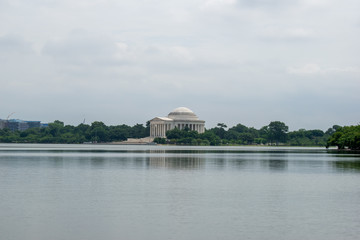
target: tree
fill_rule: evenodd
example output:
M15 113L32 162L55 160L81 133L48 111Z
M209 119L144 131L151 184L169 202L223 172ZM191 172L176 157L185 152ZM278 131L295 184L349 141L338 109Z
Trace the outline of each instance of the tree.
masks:
M285 125L285 123L278 121L272 121L268 126L268 138L270 142L271 142L275 141L278 146L279 142L285 142L287 137L286 133L288 132L288 126Z
M227 125L223 123L218 123L217 126L219 126L211 129L209 130L211 131L220 138L223 139L225 136L226 131L225 128L227 128Z
M166 144L166 139L164 138L157 138L159 137L155 138L153 142L157 143L158 144Z
M182 131L177 128L173 128L175 129L169 130L166 132L166 137L169 139L178 139L182 138Z
M340 149L343 149L348 148L354 150L360 150L360 125L356 125L358 126L346 126L337 128L335 133L331 135L327 142L327 147L332 146L337 146L339 150Z
M223 129L228 127L227 126L227 125L223 123L218 123L217 126Z
M237 124L237 125L229 129L230 130L231 130L241 133L248 132L249 128L244 125L240 124Z
M147 121L146 124L145 135L148 136L150 135L150 121Z
M58 137L60 134L62 128L64 128L64 123L58 120L56 120L52 123L49 123L48 125L49 133L54 137Z
M146 133L146 128L141 124L137 124L132 127L132 129L131 134L133 138L142 138L147 136Z

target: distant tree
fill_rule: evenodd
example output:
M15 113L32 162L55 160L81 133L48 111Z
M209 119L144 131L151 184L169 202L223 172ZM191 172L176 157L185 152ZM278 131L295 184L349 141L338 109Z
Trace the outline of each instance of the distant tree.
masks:
M137 124L133 126L131 132L131 137L134 138L142 138L147 136L146 132L146 128L141 124Z
M342 128L341 126L337 125L333 125L333 127L332 127L335 131Z
M109 129L109 141L122 141L127 140L127 132L125 128L121 126L110 126Z
M329 135L333 135L331 134L335 133L336 130L341 128L342 127L338 125L334 125L326 131L325 134Z
M150 121L147 121L146 124L145 134L146 136L150 136Z
M106 129L107 127L103 122L99 121L96 121L91 124L91 129L97 128L100 127Z
M49 133L54 137L56 137L60 136L61 130L64 126L64 123L58 120L54 121L53 123L49 123L48 126Z
M218 122L217 127L210 129L208 130L214 133L216 135L221 139L224 139L225 138L225 134L226 132L225 128L227 128L227 125L223 123L219 123Z
M336 132L331 135L327 142L327 147L332 146L337 146L339 150L340 149L343 149L348 148L354 150L360 150L360 125L356 125L358 126L347 126L341 127L336 129Z
M250 133L240 133L239 135L239 139L241 140L243 144L252 144L254 142L254 138L252 134Z
M177 129L179 128L175 128L171 130L168 130L166 133L166 137L169 139L178 139L182 138L182 134L181 130Z
M240 124L237 124L237 125L229 129L230 130L231 130L241 133L248 132L249 130L249 128L244 125Z
M218 123L217 126L224 129L225 128L227 128L227 125L223 123Z
M288 130L288 126L285 125L285 123L278 121L272 121L268 126L268 138L270 142L276 142L277 146L279 143L280 142L285 142L286 140Z
M228 140L235 140L235 141L239 139L239 137L240 133L234 130L230 129L225 133L225 136L224 137Z
M164 138L155 138L153 142L157 143L158 144L166 144L166 139Z
M81 135L85 135L85 134L88 130L90 127L90 125L84 124L82 123L78 125L75 130L76 133Z
M269 132L269 128L268 126L264 126L258 131L261 138L268 139Z

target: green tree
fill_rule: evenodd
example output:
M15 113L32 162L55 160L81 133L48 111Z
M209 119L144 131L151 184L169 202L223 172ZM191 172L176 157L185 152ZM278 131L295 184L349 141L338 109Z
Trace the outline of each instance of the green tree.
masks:
M237 125L229 129L230 130L235 131L239 133L241 133L248 132L249 128L244 125L240 124L237 124Z
M278 121L272 121L268 126L268 138L270 142L275 142L278 146L279 142L285 142L287 137L288 128L289 127L285 125L285 123Z
M360 125L356 125L358 126L350 126L338 127L335 132L335 133L331 135L327 142L327 147L332 146L337 146L339 150L340 149L343 149L348 148L354 150L360 150Z
M164 138L155 138L153 142L157 143L158 144L166 144L166 139Z
M62 128L64 128L64 123L58 120L54 121L53 123L49 123L48 126L48 130L50 134L54 137L59 137L61 132Z
M223 123L218 123L217 125L218 127L223 129L227 128L227 125Z

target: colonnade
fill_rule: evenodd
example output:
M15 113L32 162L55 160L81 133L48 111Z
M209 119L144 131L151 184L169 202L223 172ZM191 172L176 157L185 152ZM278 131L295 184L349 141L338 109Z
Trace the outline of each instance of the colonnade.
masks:
M203 133L204 131L204 124L190 123L191 124L187 123L177 123L175 127L176 127L181 130L185 129L186 127L193 131L198 131L196 132Z
M165 123L151 123L150 126L150 136L153 137L166 137L166 131L170 130L175 128L175 127L181 130L186 128L186 127L193 131L198 131L196 132L202 133L205 131L203 123L174 123L169 123L163 122Z
M153 137L166 137L166 131L171 130L171 124L167 123L160 123L156 124L151 124L150 127L150 136Z

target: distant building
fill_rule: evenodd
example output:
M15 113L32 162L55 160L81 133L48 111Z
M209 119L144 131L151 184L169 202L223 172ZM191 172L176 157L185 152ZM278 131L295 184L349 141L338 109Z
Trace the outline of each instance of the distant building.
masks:
M150 120L150 137L159 137L166 138L166 131L171 130L177 128L181 130L187 128L190 130L196 131L202 134L205 130L205 121L199 119L195 113L189 109L185 107L179 107L170 112L167 117L156 117Z
M29 129L30 128L37 128L41 127L41 122L39 121L25 121L27 124Z
M41 122L39 121L26 121L18 119L2 120L0 118L0 129L8 128L9 129L12 131L22 131L26 130L30 128L34 128L41 127Z
M1 129L5 128L6 124L6 121L1 119L0 120L0 129Z

